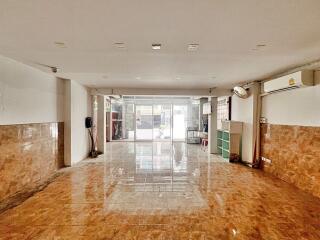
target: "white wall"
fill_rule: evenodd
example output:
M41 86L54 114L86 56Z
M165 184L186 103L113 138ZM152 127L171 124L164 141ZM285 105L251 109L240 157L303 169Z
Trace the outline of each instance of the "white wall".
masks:
M267 118L267 122L271 124L293 125L314 126L320 126L320 85L315 85L317 86L303 88L287 91L272 94L262 97L262 117Z
M215 154L218 152L217 149L217 112L218 98L216 97L210 97L209 100L210 104L211 102L212 109L212 113L208 115L208 149L209 151L207 152Z
M91 115L91 97L87 88L71 80L59 79L54 76L8 58L0 56L0 124L4 125L28 123L57 122L65 122L65 161L66 165L71 165L82 160L88 156L89 148L89 141L87 129L85 127L85 118Z
M64 84L62 79L59 79L51 75L8 58L0 56L0 124L3 125L29 123L57 122L63 121Z
M85 127L85 118L91 116L91 97L87 88L83 86L72 80L66 80L66 96L65 109L66 113L65 134L66 144L65 153L66 157L65 160L65 164L70 166L88 157L90 146L90 141L88 131Z
M89 147L90 142L89 141L88 131L85 127L85 118L91 115L91 98L87 88L79 84L74 81L71 81L71 117L72 123L71 127L72 157L72 164L80 161L87 157L88 157Z
M252 95L246 99L241 99L233 94L232 99L232 109L231 116L232 120L236 121L240 121L243 122L242 148L242 160L251 163L253 160L253 121L254 121L253 117L254 101L253 103L254 98Z

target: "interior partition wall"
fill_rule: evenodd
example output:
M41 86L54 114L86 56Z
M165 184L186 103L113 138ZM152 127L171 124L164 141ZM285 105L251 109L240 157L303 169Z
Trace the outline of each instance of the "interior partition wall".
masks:
M125 96L120 99L112 99L112 140L131 141L185 141L186 129L188 127L199 127L199 100L194 100L189 97L182 98L158 97Z

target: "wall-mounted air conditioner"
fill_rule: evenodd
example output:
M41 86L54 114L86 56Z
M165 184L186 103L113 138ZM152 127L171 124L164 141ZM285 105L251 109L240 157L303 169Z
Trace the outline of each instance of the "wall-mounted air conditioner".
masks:
M287 90L299 88L301 87L312 86L314 85L314 71L312 70L304 70L302 71L296 72L276 79L268 81L263 84L263 88L265 93L270 93Z

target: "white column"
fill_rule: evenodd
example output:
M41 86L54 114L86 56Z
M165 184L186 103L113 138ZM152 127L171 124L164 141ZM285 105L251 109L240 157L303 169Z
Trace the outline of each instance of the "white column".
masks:
M106 111L105 107L106 103L105 100L105 96L100 96L100 94L97 98L98 105L97 122L97 150L103 153L105 152L106 134Z
M217 97L209 97L208 99L211 103L212 113L208 115L208 152L212 154L218 153L217 152L217 106L218 100L217 102Z
M95 149L93 150L97 150L97 144L96 146L97 140L97 124L98 108L97 95L93 95L92 98L92 131L93 137L95 144Z
M200 114L199 121L200 119L199 124L199 129L202 133L204 125L202 121L203 119L203 107L204 103L207 103L208 102L208 98L200 98L200 111L199 116Z

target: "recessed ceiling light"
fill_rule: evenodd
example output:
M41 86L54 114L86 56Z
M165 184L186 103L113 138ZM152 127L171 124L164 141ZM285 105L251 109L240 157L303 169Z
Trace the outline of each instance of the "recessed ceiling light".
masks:
M65 43L64 42L56 41L53 43L58 47L64 48L65 47Z
M199 44L194 43L192 44L188 44L188 51L194 51L198 50L199 46Z
M157 43L153 43L155 44L152 44L152 49L155 50L160 50L161 48L161 44Z
M139 77L134 78L137 80L141 80L141 77L137 76Z
M118 42L114 43L114 45L116 48L123 49L125 48L125 43L121 42Z
M181 77L177 77L174 79L178 80L181 80Z

